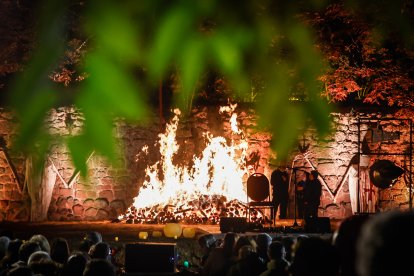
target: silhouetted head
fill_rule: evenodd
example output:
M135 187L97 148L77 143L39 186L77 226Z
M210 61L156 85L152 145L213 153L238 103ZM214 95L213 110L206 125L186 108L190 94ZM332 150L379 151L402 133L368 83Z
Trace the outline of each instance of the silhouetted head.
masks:
M50 254L50 245L46 237L40 234L36 234L38 235L33 235L30 239L30 241L37 242L39 245L42 251L46 252Z
M92 232L88 232L84 237L84 240L86 240L90 241L94 244L96 244L100 242L102 242L102 236L99 232L95 231L90 231Z
M67 240L63 238L57 238L52 242L51 249L51 253L50 255L53 260L61 264L67 263L66 262L69 256L70 251L69 250L69 246Z
M357 250L357 257L356 261L358 274L362 276L381 275L406 275L406 271L411 271L414 258L414 253L410 249L414 247L414 237L412 233L414 233L414 212L391 211L389 212L376 214L365 223L362 229L360 238L358 239Z
M92 259L87 263L84 271L83 276L98 276L96 275L103 276L115 276L115 269L113 265L108 261L103 259Z

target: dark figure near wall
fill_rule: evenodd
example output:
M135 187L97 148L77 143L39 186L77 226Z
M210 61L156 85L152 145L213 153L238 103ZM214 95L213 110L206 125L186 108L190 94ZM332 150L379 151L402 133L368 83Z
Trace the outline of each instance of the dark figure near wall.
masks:
M287 215L288 197L289 199L288 188L287 173L280 170L281 169L277 169L272 172L271 177L271 184L273 188L273 194L272 199L274 203L274 207L273 216L275 218L278 211L280 205L280 213L279 218L282 219L286 219Z
M317 218L318 216L318 208L320 204L320 198L322 191L322 187L321 183L318 179L318 171L314 170L310 172L309 181L305 184L304 189L303 199L304 207L304 220L308 219Z
M305 216L303 216L304 210L304 188L309 181L310 172L304 172L305 176L304 179L303 179L296 184L296 195L297 217L301 219Z

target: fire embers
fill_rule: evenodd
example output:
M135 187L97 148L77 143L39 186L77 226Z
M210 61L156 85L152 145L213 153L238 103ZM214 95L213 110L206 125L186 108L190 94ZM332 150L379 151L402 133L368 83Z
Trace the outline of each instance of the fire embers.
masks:
M201 195L198 200L193 200L179 206L167 204L163 206L158 205L139 209L133 206L128 209L126 215L122 218L126 223L145 224L161 224L171 222L181 222L187 224L218 224L221 217L247 217L247 206L243 203L235 199L228 202L225 196L211 196ZM262 221L263 217L262 213L256 211L251 213L251 219L256 222Z

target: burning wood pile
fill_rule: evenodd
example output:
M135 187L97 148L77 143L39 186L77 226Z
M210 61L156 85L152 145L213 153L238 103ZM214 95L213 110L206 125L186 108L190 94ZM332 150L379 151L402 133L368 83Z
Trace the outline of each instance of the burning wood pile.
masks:
M118 218L127 223L154 223L181 222L189 224L196 224L200 223L213 224L219 223L220 217L247 217L246 195L246 180L249 174L249 170L246 163L248 144L244 138L229 142L223 137L215 137L205 132L206 146L201 155L193 158L192 167L181 167L174 165L172 161L179 148L175 138L180 114L179 110L175 110L176 115L166 127L166 132L159 135L159 145L161 156L161 160L146 168L146 179L140 189L137 197L134 198L134 203L128 209L126 213ZM237 115L233 112L237 105L220 108L220 112L226 112L230 114L230 121L232 132L238 137L244 137L243 132L237 128ZM255 209L250 215L251 220L257 222L264 220L264 215ZM145 147L141 151L146 152L149 147Z
M179 206L169 205L168 204L164 206L158 205L139 209L132 206L123 217L123 221L128 224L162 224L172 222L179 222L187 224L218 224L221 217L247 217L247 205L235 199L228 202L224 196L201 196L198 200L191 201L184 205ZM250 210L250 221L257 223L270 223L270 219L260 210Z
M184 205L179 206L169 205L161 206L159 205L138 209L132 206L125 215L126 223L155 223L182 222L188 224L218 224L220 217L245 217L247 214L247 206L243 203L237 200L228 201L224 196L201 196L198 200L191 201Z

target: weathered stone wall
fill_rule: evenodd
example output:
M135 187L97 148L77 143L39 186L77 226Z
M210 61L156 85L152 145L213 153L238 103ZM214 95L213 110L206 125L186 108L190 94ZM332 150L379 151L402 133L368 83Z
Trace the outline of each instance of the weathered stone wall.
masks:
M121 120L116 123L114 128L123 150L119 156L122 168L111 167L103 158L93 154L88 161L89 175L88 179L82 179L72 165L68 149L56 142L53 146L49 157L58 172L48 215L48 220L101 220L112 219L125 212L126 208L131 205L145 176L145 169L149 164L153 164L161 157L156 144L161 128L159 120L155 115L144 124L132 125ZM291 181L291 197L288 216L293 217L293 199L294 183L303 178L303 172L315 168L319 171L324 183L323 192L320 209L320 215L335 218L342 218L351 215L348 181L342 181L352 158L358 151L358 138L357 115L362 116L367 114L347 114L333 113L332 118L332 133L326 137L319 137L314 130L308 130L298 141L304 145L310 145L305 154L297 150L291 152L289 161L286 165L289 169ZM22 192L24 180L25 160L23 156L9 151L12 139L15 134L15 122L11 113L1 109L0 114L0 134L6 142L6 149L0 153L0 220L28 220L30 215L27 192ZM180 145L180 152L175 161L184 164L188 163L192 156L201 152L203 148L202 133L209 130L213 135L231 136L230 125L226 116L218 116L218 107L204 107L196 111L191 119L181 122L177 134L177 140ZM269 177L277 162L276 155L270 150L271 136L267 133L255 131L256 119L253 109L237 110L238 120L249 142L249 153L258 172L262 172ZM75 109L66 107L51 111L48 122L50 132L64 137L78 134L83 124L83 118ZM402 177L393 187L380 192L379 210L387 210L393 208L408 208L408 194L405 181ZM403 152L407 147L407 127L396 121L386 121L383 126L382 130L401 131L400 140L381 145L381 151ZM5 155L5 151L9 154L21 186L18 183ZM401 157L387 156L398 165L403 166L405 161ZM149 155L144 156L140 154L143 146L148 146ZM379 144L371 143L373 151ZM291 168L298 168L295 174ZM374 118L379 114L370 114ZM241 137L231 137L237 139Z

